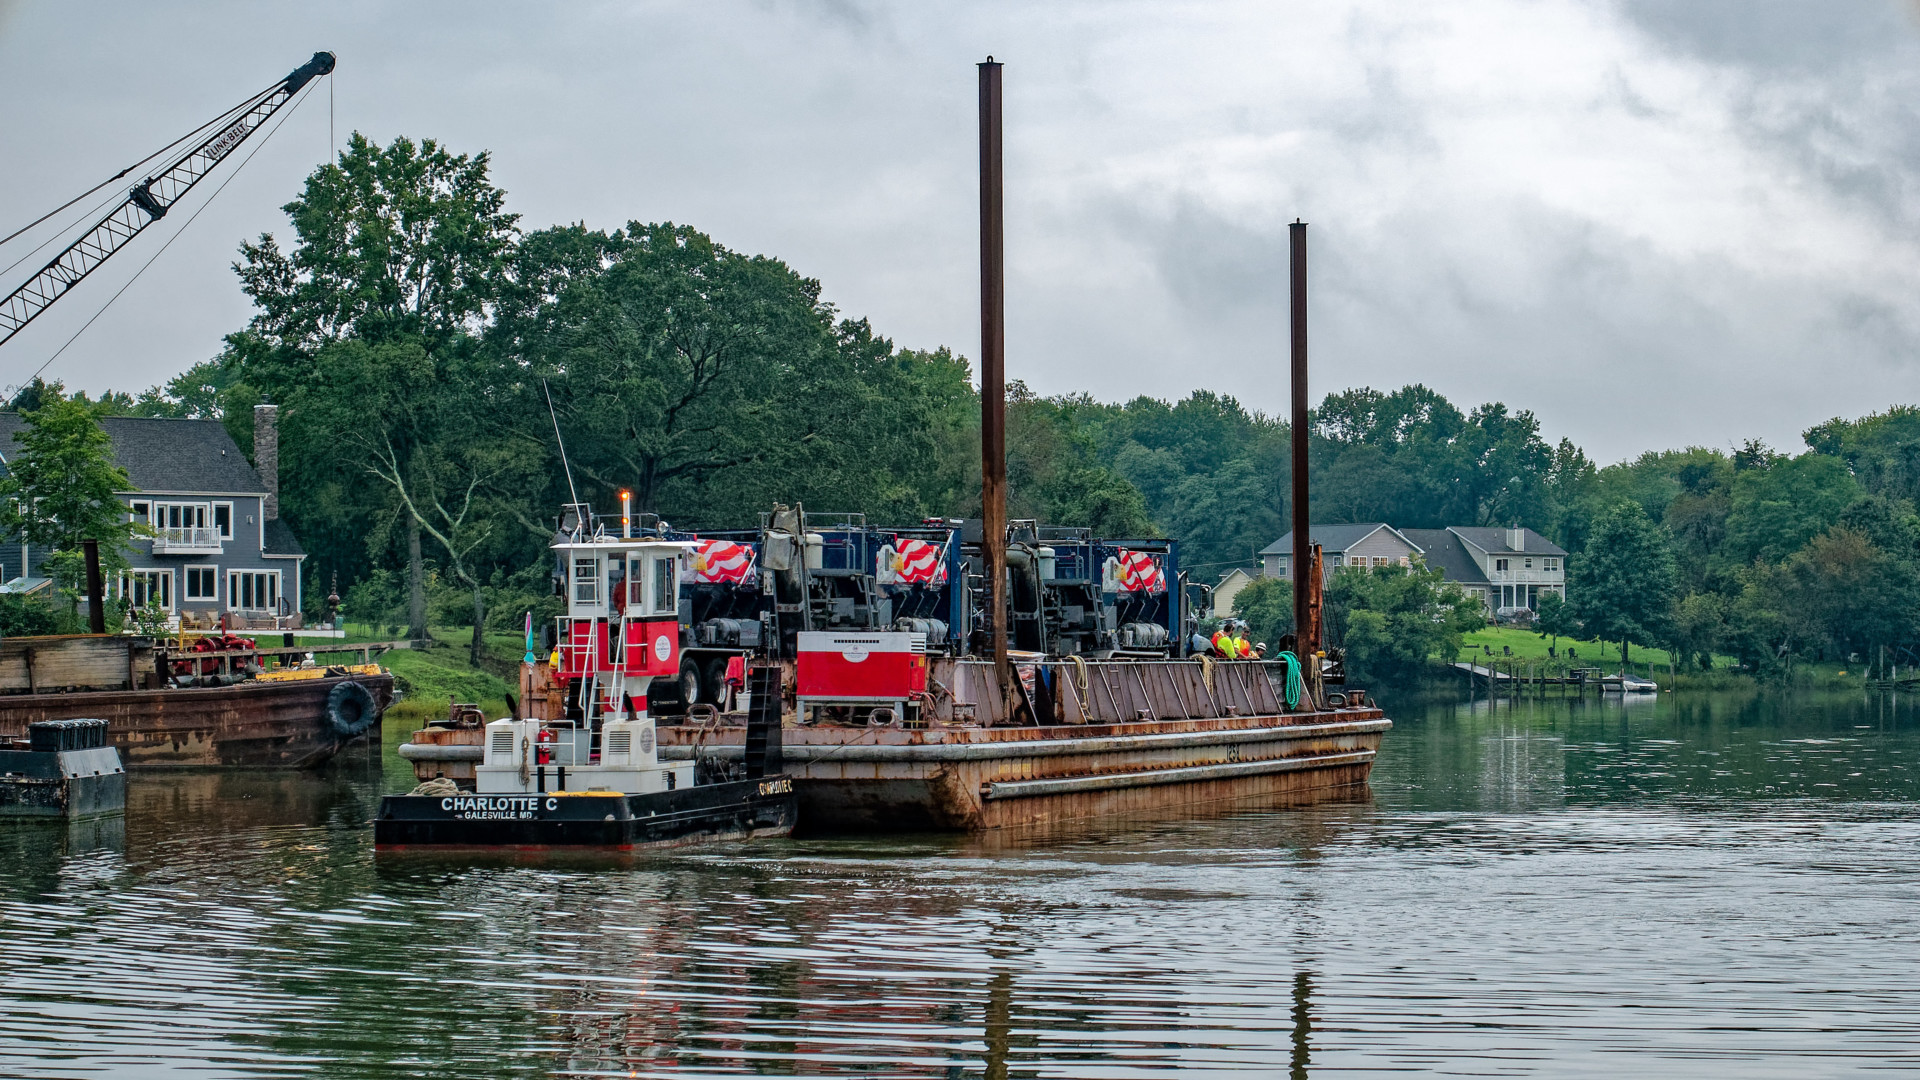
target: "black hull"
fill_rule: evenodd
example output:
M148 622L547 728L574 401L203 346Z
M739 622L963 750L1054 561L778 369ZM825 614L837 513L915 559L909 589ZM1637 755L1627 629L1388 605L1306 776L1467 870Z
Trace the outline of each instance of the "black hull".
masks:
M699 786L644 795L538 794L528 795L384 796L375 823L375 849L382 852L567 848L627 851L790 834L797 818L797 802L790 777L786 776Z

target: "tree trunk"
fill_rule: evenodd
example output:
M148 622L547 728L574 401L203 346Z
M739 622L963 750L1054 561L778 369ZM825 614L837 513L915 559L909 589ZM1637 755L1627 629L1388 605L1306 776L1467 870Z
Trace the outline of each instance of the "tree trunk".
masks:
M481 588L476 583L472 590L473 616L474 622L470 646L470 665L476 669L480 669L483 650L483 627L485 612L485 603Z
M408 530L408 556L409 590L408 636L410 640L423 641L428 637L427 628L425 577L420 524L410 516Z
M1621 651L1623 670L1623 675L1627 670L1627 666L1629 662L1629 642L1627 638L1623 637L1621 647Z

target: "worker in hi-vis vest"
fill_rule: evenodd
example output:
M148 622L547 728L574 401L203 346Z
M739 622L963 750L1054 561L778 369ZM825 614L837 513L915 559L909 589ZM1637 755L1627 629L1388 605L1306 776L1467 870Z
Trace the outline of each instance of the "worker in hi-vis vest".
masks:
M1243 659L1248 655L1249 649L1243 632L1238 629L1239 624L1232 620L1226 620L1212 637L1213 652L1221 659Z

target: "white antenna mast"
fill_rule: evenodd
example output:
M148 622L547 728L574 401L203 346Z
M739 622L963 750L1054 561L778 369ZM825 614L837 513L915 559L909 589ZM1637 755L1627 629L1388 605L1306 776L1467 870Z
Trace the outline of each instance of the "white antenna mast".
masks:
M575 506L580 505L567 457L562 436L547 379L543 376L542 383L550 412L563 465L569 484L570 495Z

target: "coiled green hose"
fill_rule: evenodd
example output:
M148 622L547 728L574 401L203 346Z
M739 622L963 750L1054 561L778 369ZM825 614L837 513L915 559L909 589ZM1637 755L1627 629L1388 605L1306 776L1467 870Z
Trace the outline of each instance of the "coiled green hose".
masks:
M1286 676L1284 694L1284 703L1289 710L1297 709L1303 695L1303 678L1301 662L1292 651L1282 651L1277 658L1286 666Z

